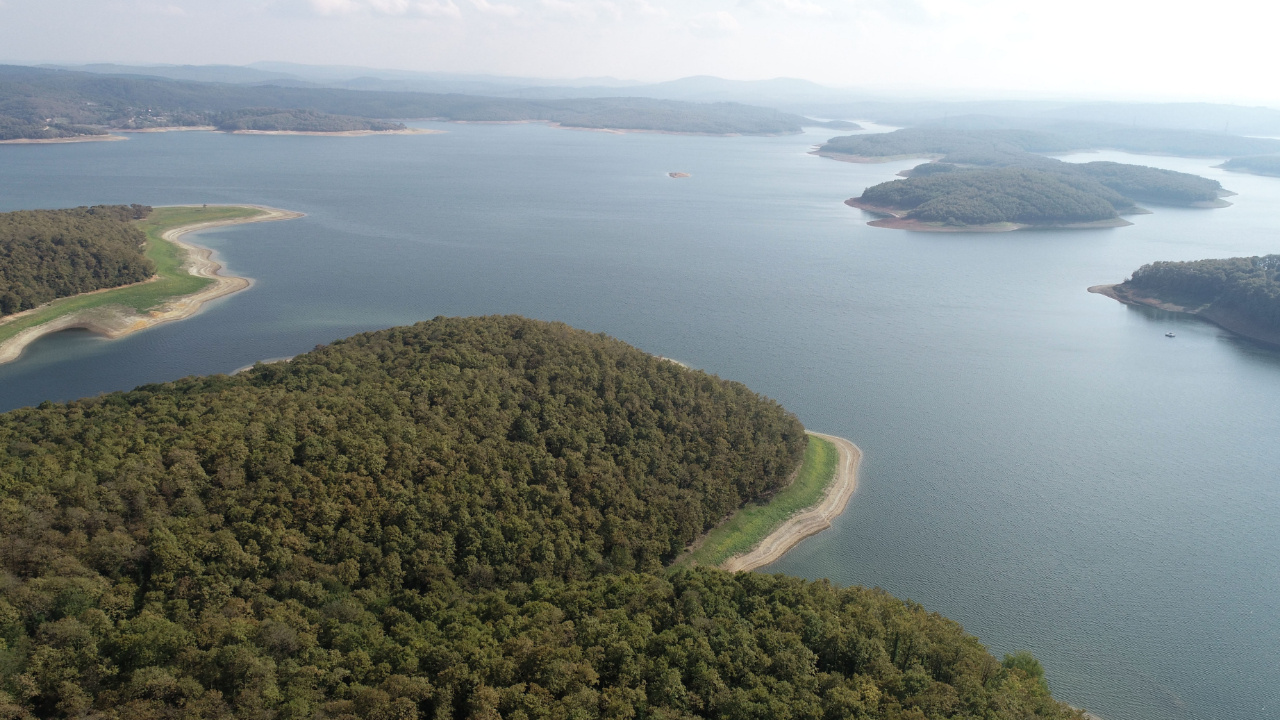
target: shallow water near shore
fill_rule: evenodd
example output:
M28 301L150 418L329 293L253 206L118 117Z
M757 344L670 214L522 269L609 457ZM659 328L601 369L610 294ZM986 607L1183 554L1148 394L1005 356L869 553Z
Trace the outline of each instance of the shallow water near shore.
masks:
M782 402L812 429L849 438L864 450L858 494L832 527L764 570L884 588L961 622L998 654L1028 648L1044 661L1056 696L1111 720L1254 720L1280 709L1280 398L1280 355L1191 318L1122 305L1085 288L1119 281L1145 262L1280 252L1280 180L1211 169L1222 161L1093 153L1070 160L1116 159L1203 174L1239 193L1230 209L1194 210L1154 207L1131 227L1105 230L942 235L868 228L869 217L842 202L917 162L858 165L807 155L830 131L780 138L722 138L576 132L542 126L423 125L449 131L443 135L334 138L177 133L134 135L127 142L0 147L0 210L105 203L257 203L309 213L301 220L220 229L190 237L212 248L229 273L253 278L253 288L215 302L195 317L110 342L76 331L41 339L17 362L0 367L0 409L81 397L189 375L232 371L258 360L290 356L346 335L443 315L518 313L607 333L647 350L746 384Z

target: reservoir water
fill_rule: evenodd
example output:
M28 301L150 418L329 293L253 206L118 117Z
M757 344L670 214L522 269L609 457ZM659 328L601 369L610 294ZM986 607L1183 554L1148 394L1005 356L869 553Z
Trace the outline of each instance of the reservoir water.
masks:
M1121 280L1143 263L1280 252L1280 180L1212 170L1218 160L1090 154L1072 160L1117 159L1213 176L1238 193L1229 209L1157 209L1120 229L993 234L919 234L873 228L843 201L915 162L855 166L806 154L831 132L776 138L721 138L567 131L538 125L441 125L442 135L351 138L233 136L210 133L135 134L128 142L0 147L0 210L106 203L260 203L309 213L302 220L222 229L201 234L232 272L255 279L251 289L216 302L196 317L110 342L76 331L45 338L0 371L0 409L91 395L189 375L228 372L258 360L292 355L353 333L445 315L509 313L566 321L745 384L784 403L810 428L850 438L865 450L861 486L845 516L766 570L884 588L959 621L998 654L1028 648L1045 663L1055 695L1110 720L1251 720L1280 713L1280 355L1193 319L1124 306L1084 289Z

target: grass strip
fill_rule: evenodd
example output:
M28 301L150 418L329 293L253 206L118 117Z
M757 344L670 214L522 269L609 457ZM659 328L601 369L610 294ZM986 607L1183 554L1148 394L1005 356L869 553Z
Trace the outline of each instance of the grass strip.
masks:
M33 313L0 325L0 343L24 330L45 323L67 314L110 305L131 308L139 312L145 312L162 304L169 299L195 293L212 283L210 279L193 276L183 269L188 251L161 237L165 232L183 226L209 222L253 217L265 212L257 208L240 206L182 207L156 207L147 218L137 223L147 237L145 253L156 265L156 280L108 290L57 299Z
M802 466L794 482L763 504L748 504L719 526L710 531L700 545L677 562L677 566L692 564L712 567L717 566L732 556L751 550L794 514L817 505L823 498L835 475L839 452L833 443L810 434Z

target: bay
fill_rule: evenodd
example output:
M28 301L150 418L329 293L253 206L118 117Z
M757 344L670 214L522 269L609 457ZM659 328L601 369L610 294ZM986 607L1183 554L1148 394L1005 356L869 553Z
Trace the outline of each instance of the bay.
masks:
M0 409L86 396L194 374L225 372L360 332L445 315L516 313L599 331L747 385L784 403L810 428L851 438L866 452L860 488L845 516L765 571L881 587L961 622L998 654L1028 648L1044 661L1056 695L1111 720L1242 720L1270 716L1280 704L1280 482L1280 354L1186 317L1120 305L1084 288L1121 279L1145 262L1280 252L1280 180L1211 169L1219 160L1084 154L1070 160L1112 159L1205 174L1239 193L1233 207L1215 210L1156 208L1124 229L967 235L907 233L867 227L867 217L841 202L916 162L852 165L807 155L830 131L780 138L722 138L570 131L538 125L434 125L443 135L334 138L176 133L133 136L128 142L0 147L0 210L105 203L258 203L307 212L302 220L219 229L198 235L234 273L255 279L253 288L211 304L198 316L110 342L76 331L45 338L0 371Z

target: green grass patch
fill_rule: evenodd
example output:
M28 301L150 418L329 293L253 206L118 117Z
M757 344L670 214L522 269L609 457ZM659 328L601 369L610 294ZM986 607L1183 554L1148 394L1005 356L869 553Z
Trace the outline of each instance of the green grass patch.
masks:
M834 444L810 434L802 466L794 482L764 504L749 504L741 509L725 522L708 533L699 547L682 558L676 565L696 564L702 566L716 566L733 556L750 550L793 515L819 503L835 475L838 451Z
M148 217L138 223L148 238L144 254L155 263L158 280L95 293L72 296L53 301L36 312L0 326L0 343L24 330L45 323L67 314L110 305L122 306L142 313L163 304L167 300L197 292L210 284L212 280L194 276L182 269L187 256L184 249L161 238L162 234L174 228L198 223L254 217L265 212L257 208L238 206L212 206L208 207L163 207L154 209Z

